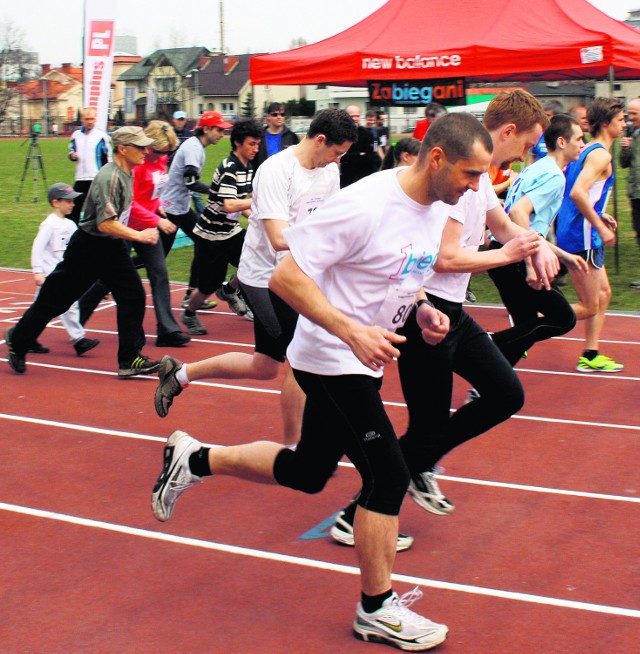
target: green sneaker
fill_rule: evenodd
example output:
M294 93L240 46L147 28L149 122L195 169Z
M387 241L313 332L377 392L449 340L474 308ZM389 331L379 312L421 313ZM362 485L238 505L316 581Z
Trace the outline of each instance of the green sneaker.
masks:
M599 372L614 373L622 371L625 365L616 362L612 359L603 355L597 355L592 361L583 356L580 357L576 370L580 372Z

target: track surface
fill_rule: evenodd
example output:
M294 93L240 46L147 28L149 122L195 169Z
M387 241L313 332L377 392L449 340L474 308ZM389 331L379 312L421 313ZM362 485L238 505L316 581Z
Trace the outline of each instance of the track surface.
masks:
M116 376L115 308L105 301L88 324L89 336L100 338L102 344L83 358L76 357L61 325L54 321L39 339L52 349L49 355L29 355L27 373L19 377L8 369L4 345L0 350L0 423L3 435L2 472L0 479L0 538L3 564L0 579L0 650L3 654L170 653L326 654L394 651L352 639L351 624L359 592L355 553L327 538L332 515L357 491L357 472L345 461L322 494L310 497L280 488L215 477L186 493L169 523L156 523L149 509L150 490L161 467L163 441L178 427L209 443L234 444L259 439L280 440L279 379L272 382L194 383L178 400L164 421L153 410L154 379L119 380ZM640 649L639 521L640 511L640 316L608 316L601 351L626 364L624 372L614 375L586 375L574 372L581 345L582 326L566 337L539 344L518 367L528 397L521 414L446 456L440 485L457 506L448 518L426 514L409 499L402 505L401 528L417 538L414 548L397 556L394 585L400 594L419 584L426 596L414 609L450 627L449 640L434 651L446 654L636 654ZM171 353L187 361L239 348L252 352L252 324L228 312L226 305L202 318L210 333ZM0 316L3 328L16 321L33 299L32 275L21 271L0 270ZM406 414L395 368L386 371L383 395L398 434L405 428ZM504 308L470 306L469 311L489 330L507 325ZM147 355L159 358L164 352L155 347L153 310L146 314ZM457 379L453 407L463 402L467 387ZM184 287L174 286L174 307L178 307Z

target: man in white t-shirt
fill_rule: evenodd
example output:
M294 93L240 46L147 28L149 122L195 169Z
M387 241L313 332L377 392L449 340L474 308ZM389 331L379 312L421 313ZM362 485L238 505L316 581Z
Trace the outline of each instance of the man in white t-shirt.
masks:
M429 303L422 288L424 275L434 266L450 204L455 204L468 188L476 190L481 177L488 169L493 145L487 132L472 115L459 113L442 118L427 133L415 165L376 173L338 192L302 222L284 231L290 251L271 276L270 288L301 315L287 355L307 399L300 441L295 451L273 442L262 441L235 447L206 448L183 431L171 434L164 453L164 467L153 490L152 507L157 520L169 520L180 493L206 475L223 474L263 483L278 484L308 493L321 492L344 454L351 460L363 479L354 529L363 592L352 628L359 639L384 642L408 651L422 651L443 642L447 635L447 627L427 620L407 607L423 594L417 589L401 598L391 588L391 572L396 552L399 510L411 477L379 394L384 366L400 355L396 346L405 339L395 333L417 302L417 318L423 338L434 345L446 336L449 319Z
M253 183L251 214L237 273L242 291L254 314L255 350L253 354L234 352L183 365L172 357L164 357L155 398L156 412L162 417L166 416L174 398L192 381L206 378L241 379L273 379L277 375L296 326L297 314L276 295L269 291L269 281L278 261L288 249L283 230L311 215L324 200L339 190L338 162L356 137L356 128L346 111L324 110L316 114L305 137L301 142L270 157L257 170ZM285 378L281 399L284 428L284 443L291 446L299 440L304 397L288 368Z

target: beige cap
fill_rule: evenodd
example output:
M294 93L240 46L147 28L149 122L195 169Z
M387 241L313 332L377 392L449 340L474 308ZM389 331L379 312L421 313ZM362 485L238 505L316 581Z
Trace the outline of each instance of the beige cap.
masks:
M152 144L155 140L146 136L142 127L134 126L126 126L116 130L110 135L114 146L121 145L134 145L144 147Z

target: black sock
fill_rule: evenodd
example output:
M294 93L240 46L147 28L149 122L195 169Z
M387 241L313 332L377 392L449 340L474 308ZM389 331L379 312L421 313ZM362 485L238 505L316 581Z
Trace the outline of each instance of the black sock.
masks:
M209 464L208 457L210 448L202 447L196 452L190 455L189 460L189 467L191 472L195 475L201 477L212 475Z
M196 314L196 312L188 309L185 309L184 311L184 315L187 317L194 317Z
M583 357L587 358L589 361L593 360L597 355L598 357L598 351L596 350L585 350L583 353Z
M389 590L379 595L373 596L369 596L361 592L361 601L363 609L366 613L372 613L376 611L381 608L384 601L390 597L393 593L392 589Z
M226 283L223 284L223 289L224 293L228 295L232 295L236 293L236 289L233 288L230 284Z

